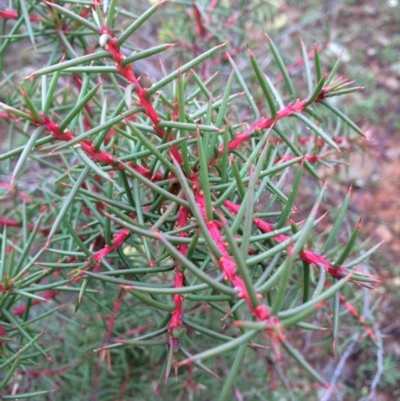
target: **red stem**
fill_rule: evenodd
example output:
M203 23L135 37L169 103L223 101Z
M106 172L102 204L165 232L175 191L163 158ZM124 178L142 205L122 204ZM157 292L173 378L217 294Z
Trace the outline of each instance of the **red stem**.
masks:
M222 272L224 273L227 280L231 281L235 288L239 289L238 298L244 298L253 315L259 320L266 320L270 318L270 313L269 308L262 304L260 304L256 307L253 306L245 284L242 278L236 274L237 268L235 260L232 258L227 249L228 244L223 241L223 236L219 228L219 224L214 220L207 220L206 207L204 193L199 188L199 181L196 175L193 174L191 178L194 183L193 189L197 205L207 226L207 228L218 249L222 256L220 258L217 262Z
M183 308L182 310L183 296L180 294L173 295L173 300L175 304L175 308L172 314L171 319L169 323L169 330L170 336L174 337L178 333L174 332L182 326L182 322ZM185 227L187 224L189 215L189 211L187 207L181 206L178 212L178 227L181 228ZM174 288L179 288L183 287L184 283L184 274L183 270L181 270L178 262L176 262L175 269ZM178 244L178 249L181 254L185 256L187 252L188 248L188 244ZM179 237L183 238L187 237L187 232L180 232Z
M342 266L338 267L334 267L330 262L328 262L324 256L312 251L308 250L303 250L299 255L300 259L307 263L312 264L316 266L323 266L328 274L337 279L345 278L350 272ZM262 231L267 233L272 232L275 230L272 224L266 222L256 217L254 219L254 224ZM240 206L228 200L224 202L224 206L232 213L236 214L240 211ZM283 242L289 239L291 237L281 234L274 237L277 242ZM366 284L354 280L354 282L364 287ZM293 243L289 248L290 250L293 246Z
M239 145L248 140L255 130L261 130L265 129L270 128L278 121L284 118L288 117L294 113L302 113L306 109L307 105L308 98L301 100L297 100L292 104L287 105L285 108L277 112L275 119L269 118L262 118L258 121L252 125L243 133L236 136L228 145L228 149L231 151L237 149ZM314 103L318 102L324 99L328 92L328 88L323 88L320 93L315 100ZM224 150L224 146L220 146L219 150L219 154L222 155Z
M16 220L10 219L3 217L0 216L0 226L15 227L22 227L22 223ZM40 227L39 226L38 231L44 234L48 234L50 231L50 229L42 227ZM28 223L27 226L27 227L29 230L33 230L35 226L36 225L32 223Z
M114 301L113 310L108 322L107 329L108 329L104 339L104 345L108 345L110 342L112 334L114 327L116 317L118 314L121 303L121 298L120 300L119 298Z
M149 118L153 124L153 127L157 135L161 138L163 138L166 132L157 126L161 121L152 103L147 96L147 90L141 86L139 79L134 74L131 64L127 64L126 66L122 66L122 63L125 58L117 44L117 38L111 38L106 45L105 49L110 52L116 64L116 67L122 76L130 83L135 85L137 94L139 98L140 106L144 108L145 113ZM179 163L182 163L182 158L178 150L177 146L173 146L170 151L175 158ZM103 33L109 34L108 28L105 28Z
M53 298L57 295L58 291L54 290L48 290L50 291L46 291L42 296L44 299L48 300ZM14 314L12 315L18 316L22 315L25 311L26 309L26 305L21 305L21 306L14 308L12 312ZM34 299L32 303L32 305L37 305L41 303L41 301L37 299Z
M98 263L111 252L121 246L131 234L129 230L125 228L123 228L115 234L114 235L113 240L113 244L111 245L105 245L105 247L97 252L92 257L95 262Z
M89 155L92 160L97 160L105 164L110 165L113 169L122 170L126 170L126 165L113 155L105 151L97 151L95 145L88 139L84 139L79 143L83 151ZM42 121L34 121L38 125L45 126L50 132L52 136L63 141L70 141L74 139L75 135L71 131L67 130L65 132L61 132L58 125L47 116L41 112ZM156 173L152 174L145 167L132 165L132 163L128 163L135 171L152 180L161 180L163 176L161 173Z
M206 34L206 30L203 23L202 18L202 16L199 9L195 3L193 6L195 20L197 25L198 33L201 38L204 38Z
M7 10L0 11L0 19L18 19L19 17L18 13L17 12L12 10L6 9ZM38 22L39 21L43 19L39 16L29 15L29 19L34 22Z

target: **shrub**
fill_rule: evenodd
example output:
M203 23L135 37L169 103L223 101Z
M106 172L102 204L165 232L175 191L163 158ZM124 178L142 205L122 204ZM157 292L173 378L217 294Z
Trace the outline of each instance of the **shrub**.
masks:
M354 268L370 256L377 246L363 253L357 241L360 225L356 225L344 243L338 237L350 199L350 190L331 225L325 223L318 207L330 194L319 178L319 165L334 166L339 152L351 149L360 130L330 99L359 89L336 75L340 61L324 74L317 45L311 53L301 44L307 91L296 89L276 45L267 35L263 41L273 59L275 82L267 75L250 49L243 55L243 43L217 44L199 53L199 49L225 38L241 14L233 14L220 33L215 29L230 9L221 5L207 15L199 5L186 5L179 24L195 23L195 34L184 36L176 54L171 43L141 49L129 42L162 4L158 3L136 17L112 0L87 6L87 2L20 2L17 11L3 10L2 66L9 55L5 49L14 41L30 39L37 60L28 76L21 78L14 71L2 78L1 118L9 124L8 147L2 155L3 192L0 287L1 368L7 368L0 381L6 399L46 396L50 399L122 399L130 397L149 399L151 392L162 392L163 399L227 399L234 385L249 400L261 391L269 399L286 392L287 380L302 387L303 394L314 394L313 383L330 388L327 380L296 347L300 333L327 333L323 342L339 349L349 334L360 330L373 338L370 325L350 302L357 294L357 285L369 288L376 279ZM140 59L159 72L157 79L141 77L137 65ZM169 72L153 60L161 52L175 54L178 61L168 63ZM180 37L171 22L163 20L160 35ZM340 322L350 318L357 327L340 327ZM212 72L221 68L230 72L220 78ZM189 48L196 37L202 45ZM210 358L219 361L212 368ZM177 380L168 380L172 371Z

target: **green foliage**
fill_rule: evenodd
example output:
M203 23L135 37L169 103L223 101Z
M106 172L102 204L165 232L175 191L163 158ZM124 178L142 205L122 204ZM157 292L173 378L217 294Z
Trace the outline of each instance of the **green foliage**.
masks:
M378 384L378 389L383 390L389 386L394 388L398 388L400 381L400 373L397 368L398 361L391 356L387 356L383 358L382 369L383 367L382 378ZM366 363L359 366L357 370L357 374L361 377L370 376L375 369L375 364L370 363Z
M293 386L301 386L300 395L316 397L316 385L327 386L329 381L309 359L298 340L307 333L319 339L312 352L340 352L353 332L365 333L367 342L374 336L369 323L351 303L360 297L359 285L369 288L377 279L354 268L372 254L356 241L360 227L344 224L350 193L333 217L333 225L324 225L320 206L330 194L319 178L319 166L335 166L338 152L347 150L362 132L330 98L358 90L346 81L335 77L338 65L325 72L316 45L310 57L303 45L303 60L308 89L296 87L279 48L269 36L262 38L264 51L272 57L267 70L260 51L242 54L251 15L256 24L275 10L262 2L240 4L233 17L227 2L156 4L137 17L113 1L93 4L77 1L54 3L20 2L14 13L10 10L2 27L1 63L2 69L0 117L9 124L6 148L1 155L2 192L0 281L0 367L8 369L0 378L4 399L35 397L47 393L48 399L93 399L110 400L127 398L144 399L227 399L235 388L246 399L280 399L286 394L293 398ZM9 44L28 39L38 60L23 79L6 65ZM158 36L176 44L138 46L138 37L153 16L161 20ZM166 67L153 60L165 53L169 55ZM150 66L157 74L140 77ZM168 12L178 19L178 25L168 19ZM308 196L307 202L300 199L304 187ZM233 43L224 43L233 31ZM160 6L167 12L156 17ZM338 235L348 225L343 239Z

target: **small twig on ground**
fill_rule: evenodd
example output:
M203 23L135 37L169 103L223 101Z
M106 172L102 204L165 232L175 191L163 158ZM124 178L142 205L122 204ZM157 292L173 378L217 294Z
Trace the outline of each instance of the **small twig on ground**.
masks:
M351 341L345 352L343 354L336 367L330 382L330 389L327 389L325 393L321 399L321 401L329 401L332 395L335 394L338 400L342 401L342 397L340 395L336 390L336 384L338 381L348 358L350 357L356 345L356 343L360 335L359 333L355 333L352 337Z

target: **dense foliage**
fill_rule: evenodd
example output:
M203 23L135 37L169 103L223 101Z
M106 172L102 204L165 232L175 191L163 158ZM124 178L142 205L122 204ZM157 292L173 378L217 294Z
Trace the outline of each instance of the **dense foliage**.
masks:
M296 65L304 68L306 89L296 87L276 45L267 34L262 41L263 52L272 56L269 77L263 61L244 45L245 27L236 32L243 16L261 12L259 7L245 7L229 16L231 9L215 0L209 4L155 4L139 17L113 0L101 2L70 1L50 2L20 1L15 9L2 11L2 67L0 117L9 124L7 147L0 156L2 181L0 287L1 386L5 399L46 396L50 399L147 399L160 392L162 399L227 399L234 387L249 401L259 393L269 400L293 392L292 387L304 394L338 391L327 375L311 365L300 350L298 340L307 331L327 353L336 352L354 333L370 342L374 335L368 322L351 302L359 298L359 287L370 288L375 278L357 268L377 247L364 251L357 240L361 224L339 237L350 199L350 190L330 225L319 208L330 193L319 177L319 166L333 166L342 152L351 151L362 132L331 99L359 89L336 75L340 60L325 74L317 44L310 53L302 42L302 57ZM26 76L7 69L8 46L28 39L37 59ZM135 44L143 26L161 6L157 17L160 38L175 38L178 43L143 47ZM161 13L166 9L178 20L178 27ZM165 66L155 59L162 54ZM232 35L233 43L221 43Z

